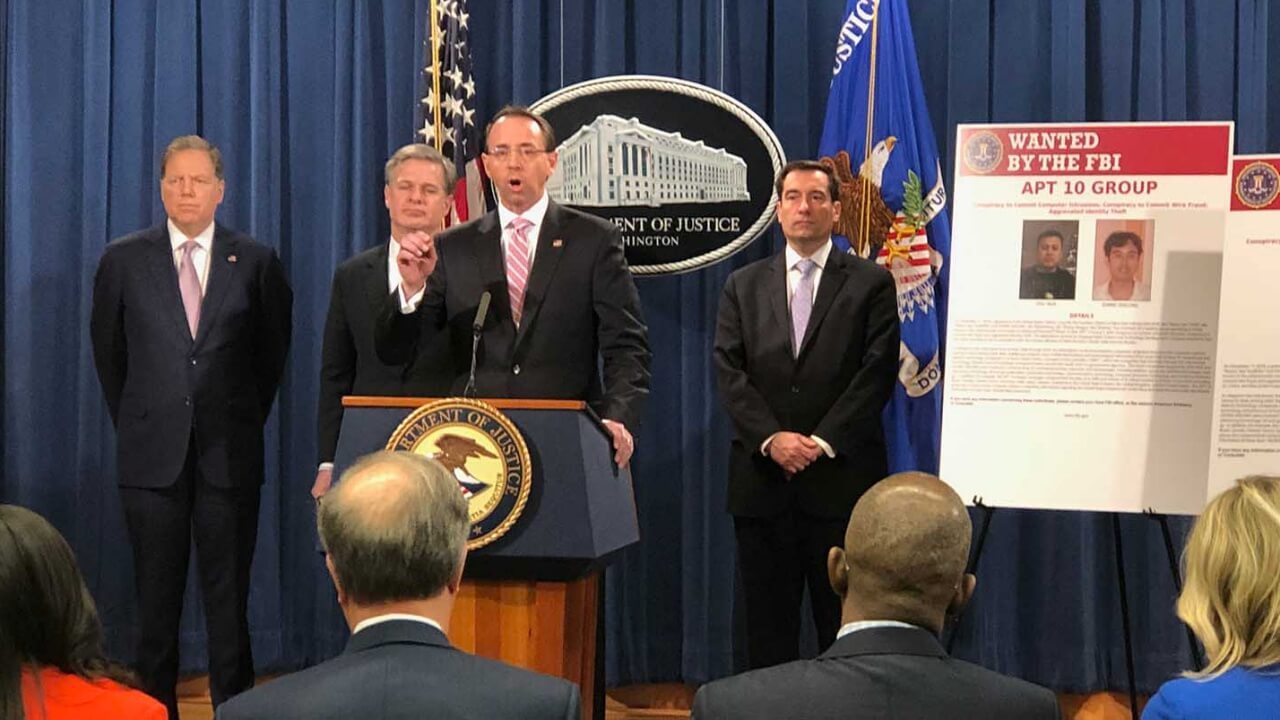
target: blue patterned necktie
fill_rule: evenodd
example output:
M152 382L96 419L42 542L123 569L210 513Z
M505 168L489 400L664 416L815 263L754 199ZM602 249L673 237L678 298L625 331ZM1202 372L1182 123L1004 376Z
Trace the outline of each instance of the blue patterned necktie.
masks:
M793 338L793 355L798 356L811 314L813 302L814 272L817 266L813 260L806 258L796 263L794 267L802 272L792 297L791 308L791 314Z

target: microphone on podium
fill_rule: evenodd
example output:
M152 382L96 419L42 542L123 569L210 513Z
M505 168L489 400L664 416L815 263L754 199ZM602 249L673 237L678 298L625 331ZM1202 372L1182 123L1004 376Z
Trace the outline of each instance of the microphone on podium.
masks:
M484 291L481 295L472 327L473 331L473 344L470 359L469 379L463 393L463 397L474 397L476 389L476 369L479 343L491 300L491 295L490 291Z

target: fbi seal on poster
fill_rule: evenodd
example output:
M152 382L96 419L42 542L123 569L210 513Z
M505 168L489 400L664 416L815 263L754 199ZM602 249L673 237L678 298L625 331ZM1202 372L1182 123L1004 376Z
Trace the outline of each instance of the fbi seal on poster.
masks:
M1235 193L1240 202L1250 208L1257 209L1264 208L1271 204L1280 194L1280 174L1272 165L1265 162L1253 162L1244 167L1237 175L1235 181Z
M993 132L983 131L973 134L964 145L962 155L964 163L972 171L979 174L986 174L996 169L999 165L1004 153L1003 144Z

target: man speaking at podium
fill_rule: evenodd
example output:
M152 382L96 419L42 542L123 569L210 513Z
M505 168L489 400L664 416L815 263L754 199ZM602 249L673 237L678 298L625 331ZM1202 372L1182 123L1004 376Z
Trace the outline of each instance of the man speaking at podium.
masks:
M480 325L474 387L476 396L570 399L586 400L610 431L617 464L626 466L635 447L631 431L638 424L643 400L648 393L650 353L637 291L626 262L620 232L609 222L551 202L544 189L558 162L553 131L546 120L524 108L506 107L497 114L486 129L484 169L495 185L500 205L496 211L436 236L413 232L402 239L398 260L401 282L400 291L388 295L377 324L375 344L379 357L388 364L406 363L436 333L448 333L452 357L452 392L462 395L470 377L474 325ZM489 296L487 312L480 298ZM603 359L603 381L597 364Z

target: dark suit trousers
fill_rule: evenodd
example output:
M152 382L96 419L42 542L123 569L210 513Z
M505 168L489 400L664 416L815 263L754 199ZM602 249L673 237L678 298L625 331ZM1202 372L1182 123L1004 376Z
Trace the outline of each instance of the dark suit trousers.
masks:
M767 667L798 659L804 587L809 589L813 617L818 637L819 653L831 645L840 626L840 599L831 588L827 577L826 560L830 547L843 546L846 521L814 517L795 509L764 518L735 516L734 521L747 631L747 662L751 669Z
M254 676L247 619L250 566L256 538L260 496L259 486L220 488L203 481L198 470L196 442L192 436L183 469L173 485L157 489L121 487L121 496L133 551L138 608L138 639L136 667L145 691L168 706L170 720L177 720L178 637L191 542L194 537L202 598L206 616L210 689L214 706L253 686Z

